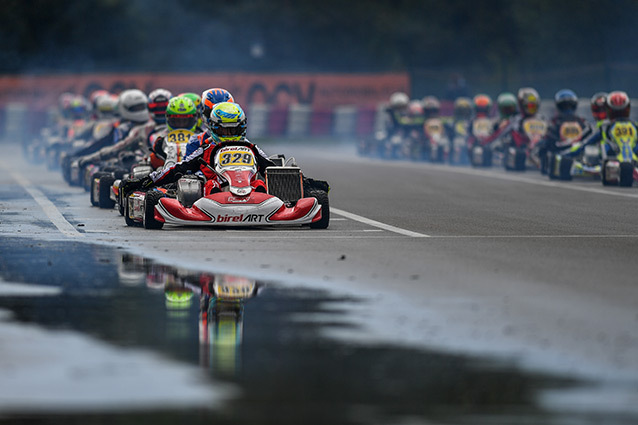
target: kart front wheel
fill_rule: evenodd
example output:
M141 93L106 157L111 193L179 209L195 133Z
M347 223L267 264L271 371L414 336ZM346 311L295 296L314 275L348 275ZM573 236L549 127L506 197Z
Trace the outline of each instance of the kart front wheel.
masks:
M162 229L164 223L160 222L155 219L155 207L158 203L160 199L164 196L162 192L156 191L151 191L146 194L144 202L143 227L147 229Z
M115 202L110 197L110 193L112 185L115 180L114 176L109 175L100 177L99 182L100 182L99 189L99 208L111 209L115 206Z
M624 187L631 187L633 184L633 173L634 167L632 163L628 162L624 162L620 164L620 173L619 186Z
M318 202L321 206L321 213L322 217L319 221L311 223L310 227L314 229L325 229L329 226L330 216L330 211L328 193L322 190L314 190L310 192L309 196L316 198Z
M129 209L129 199L127 198L123 198L122 201L124 213L123 215L125 220L126 225L133 227L138 226L141 224L130 218Z

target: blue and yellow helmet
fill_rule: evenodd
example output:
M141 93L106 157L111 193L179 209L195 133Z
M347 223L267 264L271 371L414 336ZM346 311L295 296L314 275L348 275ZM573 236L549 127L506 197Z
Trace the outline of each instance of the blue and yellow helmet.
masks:
M208 123L212 136L217 142L240 141L244 139L246 134L247 124L246 116L239 104L228 102L222 102L215 105L211 111Z

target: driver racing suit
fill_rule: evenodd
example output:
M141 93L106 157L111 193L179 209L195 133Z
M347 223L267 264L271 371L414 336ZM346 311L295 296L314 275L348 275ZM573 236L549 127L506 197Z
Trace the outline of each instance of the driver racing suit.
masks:
M212 155L215 146L214 142L200 147L183 161L168 167L155 171L148 176L140 180L131 180L124 183L123 190L125 194L129 193L140 188L144 190L174 182L187 173L201 171L207 179L205 190L206 195L219 190L224 182L219 177L213 168L215 159ZM275 165L259 147L245 139L237 144L244 144L253 149L255 154L257 169L259 174L264 175L266 167ZM266 191L265 183L262 180L256 179L250 183L257 191Z

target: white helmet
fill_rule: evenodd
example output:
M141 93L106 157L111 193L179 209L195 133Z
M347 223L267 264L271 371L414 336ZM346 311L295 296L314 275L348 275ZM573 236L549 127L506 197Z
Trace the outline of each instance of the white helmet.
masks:
M145 93L137 89L130 89L122 92L119 97L118 107L120 116L123 120L127 120L139 123L143 123L150 120L150 115L148 109L148 99Z
M410 99L408 95L406 93L402 92L394 92L390 97L390 107L394 109L404 108L408 106Z
M97 97L95 101L97 118L104 119L115 118L118 113L118 96L111 94L105 94Z

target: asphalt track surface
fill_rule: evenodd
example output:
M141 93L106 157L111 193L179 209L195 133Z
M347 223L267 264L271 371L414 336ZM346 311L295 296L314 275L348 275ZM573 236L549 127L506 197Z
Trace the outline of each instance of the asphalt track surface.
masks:
M18 154L0 159L0 237L86 242L118 246L149 257L200 270L224 271L282 281L304 282L310 286L366 297L371 302L353 313L352 321L359 326L356 330L337 330L333 336L364 344L379 341L508 359L521 367L589 378L597 389L552 400L564 408L606 410L636 415L638 394L638 189L603 187L598 180L551 182L537 172L509 173L499 168L483 169L401 161L387 161L358 157L352 144L316 147L306 144L261 145L269 153L283 152L295 157L307 176L329 181L332 216L328 230L300 228L235 229L166 227L159 231L127 227L118 212L91 208L87 192L65 185L58 172L47 171L43 165L26 164Z

